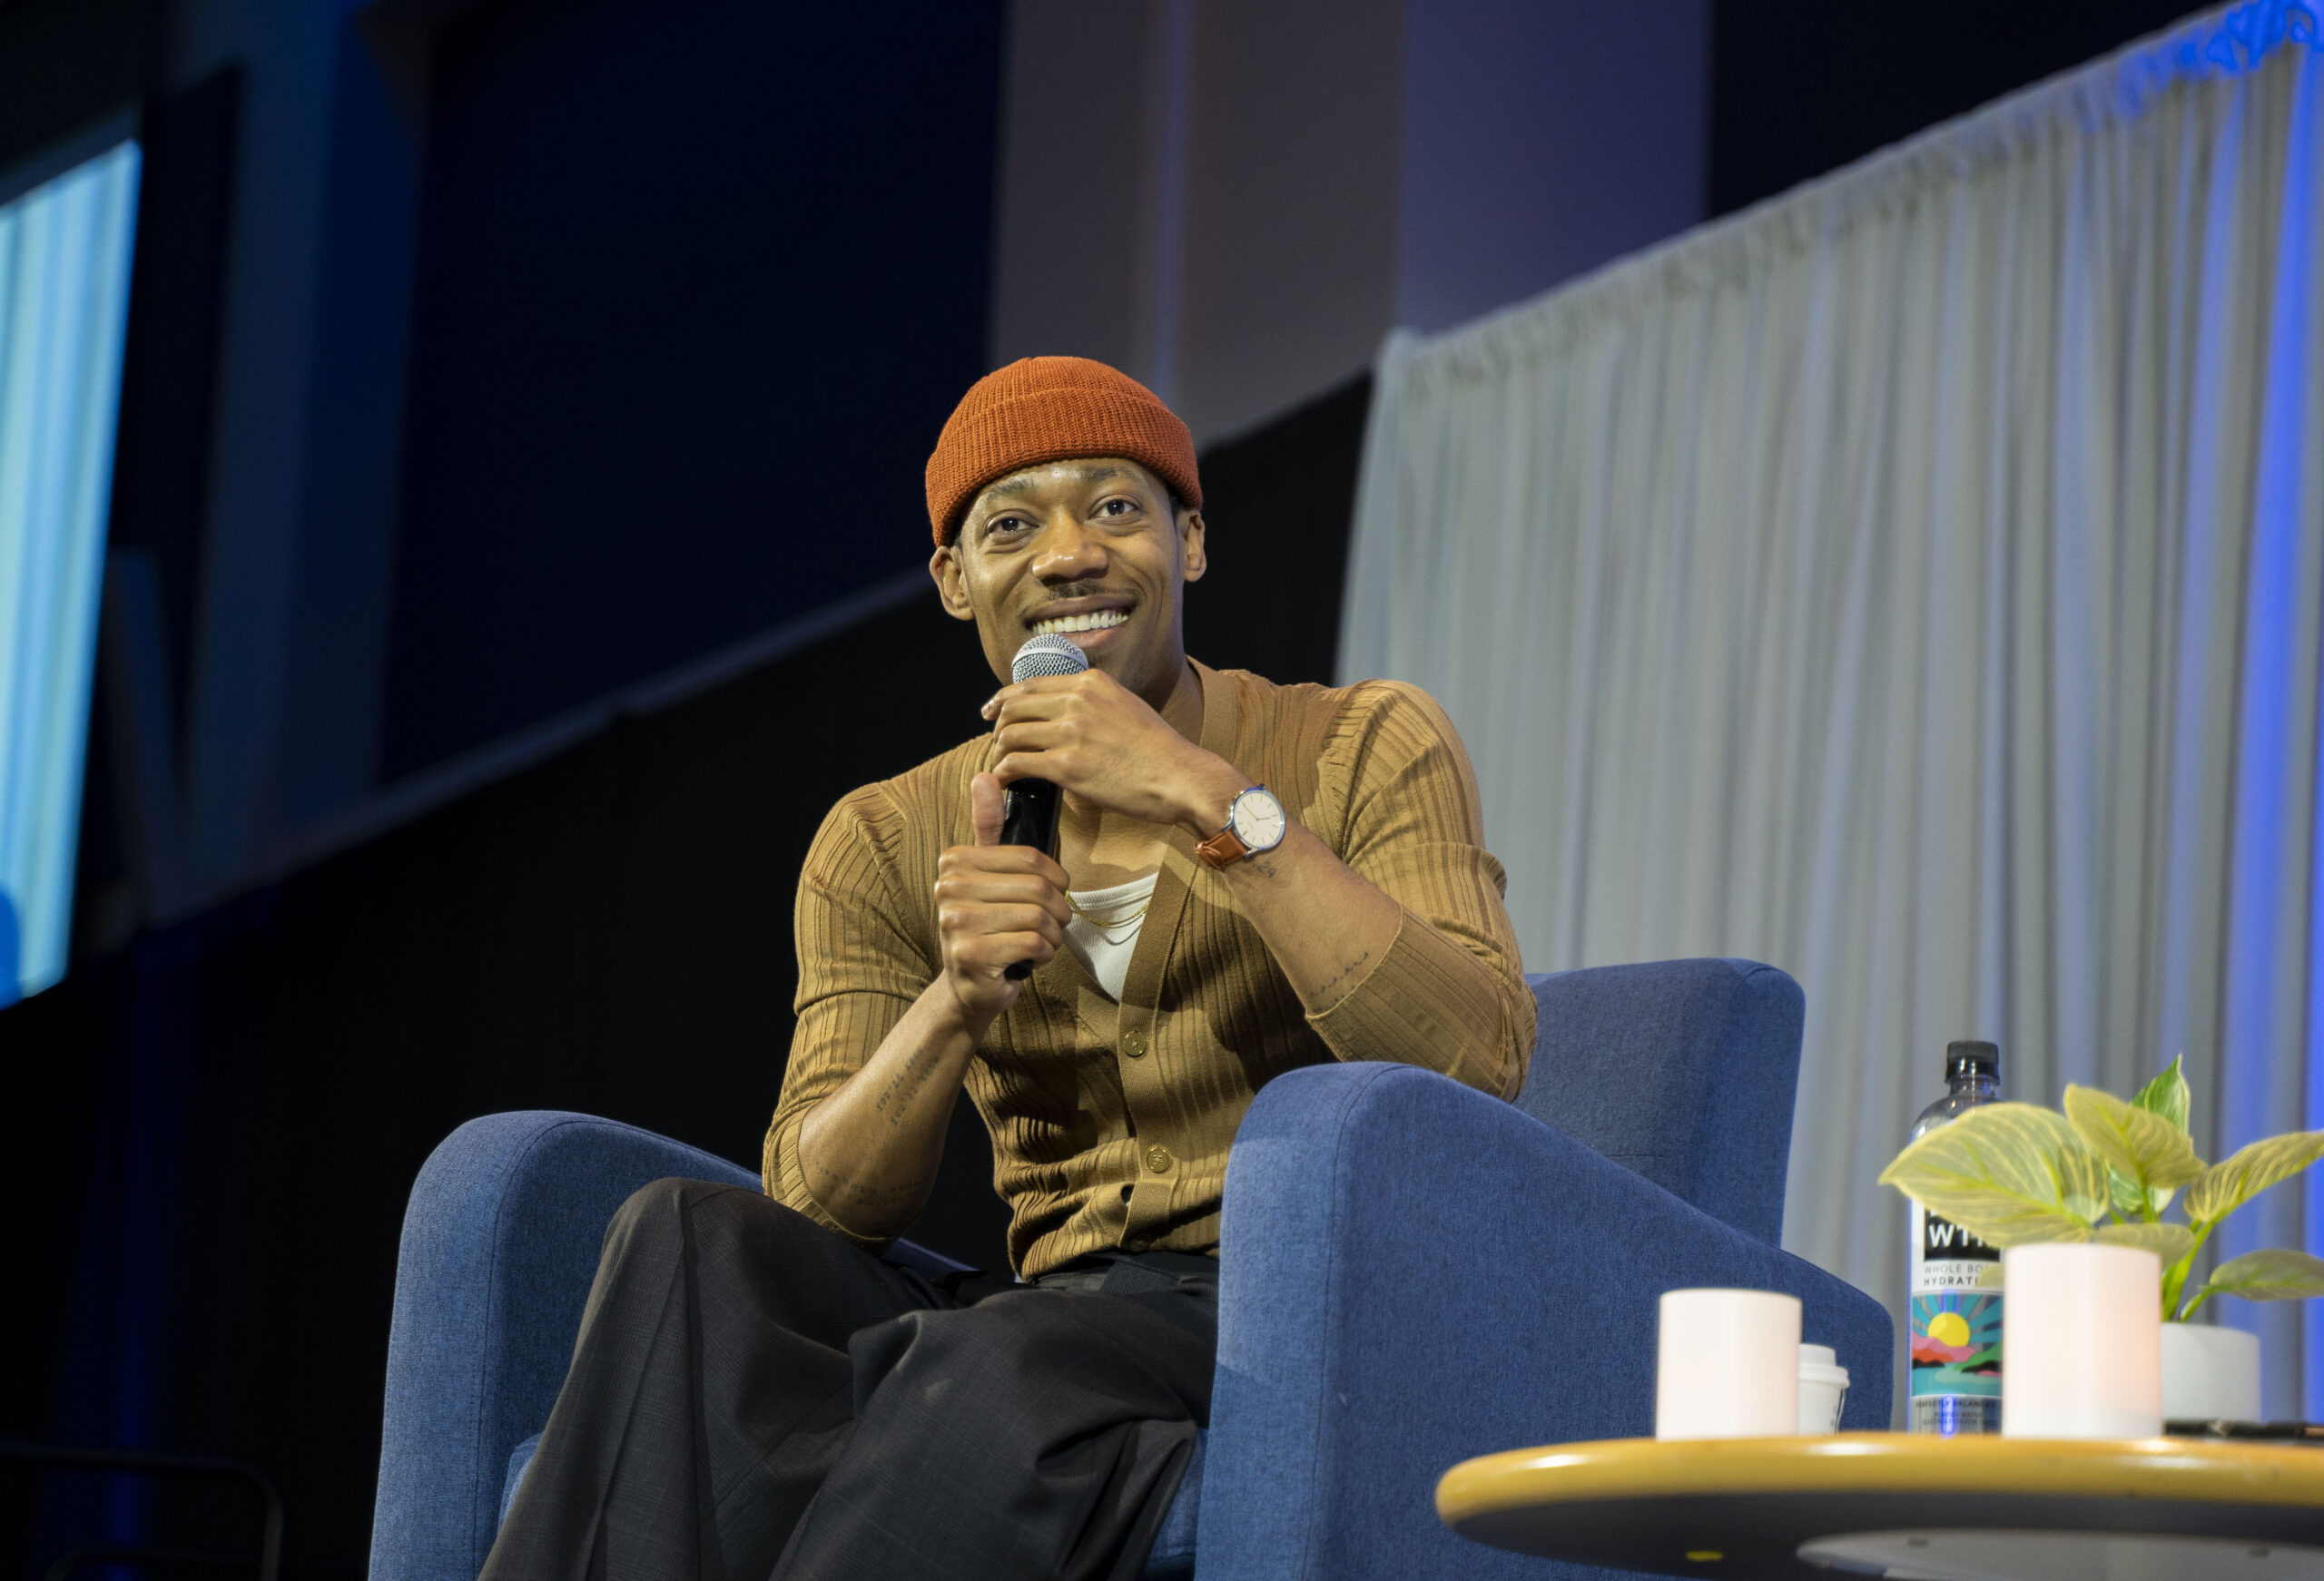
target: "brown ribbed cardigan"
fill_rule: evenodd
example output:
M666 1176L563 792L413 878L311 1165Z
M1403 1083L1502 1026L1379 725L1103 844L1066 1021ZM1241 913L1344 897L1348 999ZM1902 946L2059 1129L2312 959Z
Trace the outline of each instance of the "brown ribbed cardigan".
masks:
M996 1188L1011 1207L1010 1258L1027 1278L1106 1247L1216 1252L1228 1146L1257 1087L1282 1071L1335 1059L1414 1063L1505 1098L1523 1084L1536 1016L1502 901L1506 874L1483 847L1474 773L1450 720L1426 693L1402 682L1278 686L1251 673L1196 666L1205 704L1200 744L1275 790L1286 810L1404 909L1393 948L1324 1015L1308 1016L1256 930L1234 909L1224 878L1202 865L1184 831L1173 830L1117 1005L1066 950L1052 957L982 1040L965 1083L994 1140ZM800 965L796 1034L762 1166L769 1194L864 1246L886 1245L840 1225L810 1193L797 1159L797 1131L807 1112L862 1066L940 969L931 886L941 849L971 841L969 782L992 755L989 734L842 800L823 821L805 862L794 910Z

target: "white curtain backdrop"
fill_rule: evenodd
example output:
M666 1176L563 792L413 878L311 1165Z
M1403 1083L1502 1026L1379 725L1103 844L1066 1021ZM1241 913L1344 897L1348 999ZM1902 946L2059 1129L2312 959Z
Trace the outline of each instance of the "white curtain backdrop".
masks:
M1339 673L1413 680L1447 705L1473 754L1529 970L1719 953L1777 963L1801 980L1809 1006L1785 1225L1787 1245L1900 1308L1904 1206L1873 1180L1940 1083L1945 1041L1984 1036L2002 1045L2008 1095L2054 1104L2070 1080L2125 1092L2184 1049L2207 1157L2272 1131L2324 1125L2324 887L2318 884L2319 602L2324 602L2324 63L2313 10L2280 1L2220 11L1576 284L1440 338L1393 337L1379 364L1346 600ZM2297 1308L2218 1303L2266 1337L2270 1413L2324 1419L2324 1331ZM2247 1209L2226 1247L2314 1243L2324 1219L2292 1185Z

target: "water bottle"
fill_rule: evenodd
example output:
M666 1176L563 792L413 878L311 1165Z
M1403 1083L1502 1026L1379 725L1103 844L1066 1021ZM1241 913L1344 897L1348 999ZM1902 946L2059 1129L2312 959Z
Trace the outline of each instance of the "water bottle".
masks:
M1913 1201L1910 1204L1907 1430L1945 1436L2001 1432L2002 1262L1998 1249ZM1998 1049L1992 1042L1954 1041L1945 1056L1948 1094L1922 1111L1909 1133L1914 1141L1978 1106L1999 1101Z

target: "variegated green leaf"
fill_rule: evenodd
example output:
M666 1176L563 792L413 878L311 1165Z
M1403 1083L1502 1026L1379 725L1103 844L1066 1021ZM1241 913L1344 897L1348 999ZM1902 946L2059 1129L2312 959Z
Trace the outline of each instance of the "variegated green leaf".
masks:
M2190 1219L2199 1223L2219 1220L2269 1187L2299 1173L2324 1154L2324 1131L2287 1134L2251 1144L2204 1172L2188 1190L2183 1204Z
M2142 1201L2138 1186L2110 1167L2107 1171L2110 1198L2115 1213L2125 1222L2140 1222L2146 1218L2146 1203ZM2150 1189L2152 1210L2158 1216L2176 1195L2175 1188Z
M2191 1090L2182 1072L2183 1053L2130 1100L2133 1106L2162 1117L2183 1133L2188 1130L2191 1109Z
M2105 1164L2081 1141L2064 1116L2037 1105L2011 1103L1981 1107L1922 1136L1896 1157L1878 1179L1998 1247L2090 1238L2090 1223L2106 1212Z
M2065 1115L2083 1142L2132 1185L2133 1201L2137 1192L2166 1193L2201 1175L2205 1164L2195 1154L2186 1133L2170 1124L2168 1120L2096 1089L2069 1084L2063 1099ZM2124 1193L2112 1193L2119 1212ZM2167 1194L2155 1203L2157 1213L2168 1200Z
M2303 1252L2287 1249L2269 1249L2247 1253L2223 1263L2212 1272L2207 1287L2211 1293L2227 1293L2255 1301L2295 1300L2324 1295L2324 1260Z
M2104 1225L2096 1232L2095 1239L2102 1243L2136 1246L2155 1252L2164 1264L2173 1263L2194 1248L2193 1232L2180 1223L2141 1223Z

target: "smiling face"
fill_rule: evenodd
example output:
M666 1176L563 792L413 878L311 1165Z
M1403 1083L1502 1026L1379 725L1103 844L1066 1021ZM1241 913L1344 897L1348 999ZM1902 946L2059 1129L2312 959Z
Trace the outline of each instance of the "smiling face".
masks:
M1165 485L1145 467L1130 460L1102 458L1045 463L1019 470L985 487L971 502L951 543L937 550L930 564L950 614L977 623L989 663L1004 682L1019 646L1039 633L1059 632L1085 651L1090 663L1159 709L1185 671L1181 589L1206 570L1203 518L1195 508L1175 509Z

